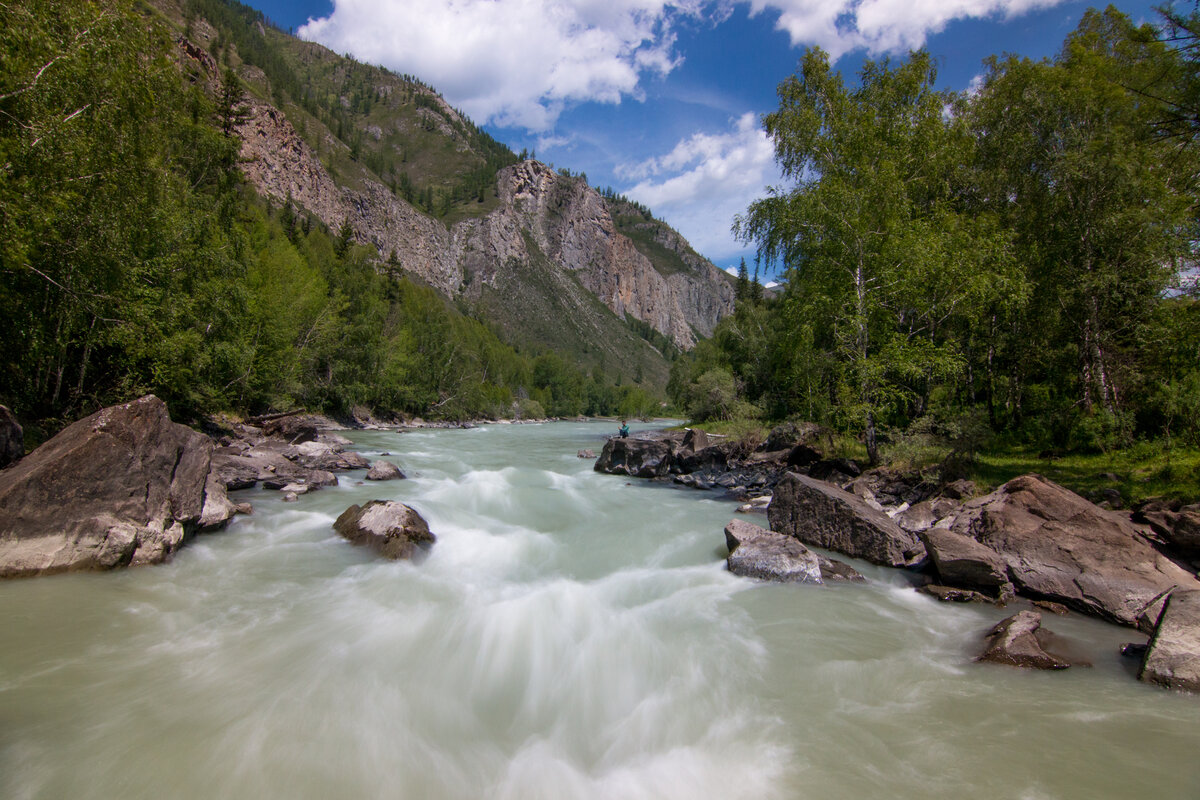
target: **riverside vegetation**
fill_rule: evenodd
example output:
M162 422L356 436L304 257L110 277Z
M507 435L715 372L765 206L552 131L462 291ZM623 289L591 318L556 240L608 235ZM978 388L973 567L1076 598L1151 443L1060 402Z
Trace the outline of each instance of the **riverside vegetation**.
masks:
M393 170L350 124L379 98L360 96L364 69L341 59L342 89L352 102L344 108L333 89L319 97L301 85L260 15L238 4L207 2L145 4L128 0L59 4L38 0L0 9L0 253L0 326L6 331L0 401L18 411L33 442L92 410L152 391L167 402L176 418L195 419L216 411L251 412L302 407L346 416L356 409L445 419L592 414L643 415L659 407L660 388L613 360L581 359L547 341L516 340L467 303L448 299L402 269L397 260L358 243L349 224L329 225L287 200L270 202L248 185L240 167L238 131L250 104L249 88L229 65L213 80L181 53L177 33L163 9L182 12L187 25L208 30L212 48L224 62L271 75L273 93L301 107L310 128L326 123L350 140L330 152L353 151L397 181L396 194L440 214L476 207L494 186L497 170L519 158L466 122L461 123L477 158L451 174L435 171L440 161L415 145L395 158L419 160L425 187L409 191ZM662 361L648 341L662 335L611 320L625 337ZM413 105L432 94L413 83Z
M674 365L669 390L673 400L695 418L746 429L730 419L818 420L854 438L862 455L920 466L949 458L948 471L973 470L992 486L1031 467L1065 473L1077 487L1097 473L1120 471L1126 493L1200 494L1194 467L1200 436L1200 318L1194 257L1196 235L1199 14L1163 13L1163 27L1137 26L1111 8L1087 13L1052 61L991 57L977 89L964 95L937 91L933 58L921 51L899 61L867 62L857 85L847 84L820 50L808 51L797 74L779 85L780 108L764 120L790 184L755 202L737 223L741 235L786 276L778 291L763 298L741 272L737 312L722 321L713 335Z

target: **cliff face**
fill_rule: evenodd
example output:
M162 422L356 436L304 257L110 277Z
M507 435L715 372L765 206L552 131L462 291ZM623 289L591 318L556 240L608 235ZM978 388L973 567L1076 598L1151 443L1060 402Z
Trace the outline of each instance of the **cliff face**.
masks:
M695 344L695 332L710 335L718 320L733 309L733 287L717 267L693 253L678 233L659 234L660 245L679 254L689 268L663 276L630 238L618 233L606 200L580 178L562 176L539 162L527 161L501 170L498 183L499 206L481 218L463 220L449 227L415 209L377 181L363 181L360 190L338 185L280 110L254 101L241 128L243 171L257 190L281 202L288 197L335 230L348 220L360 241L374 245L385 258L394 252L403 267L452 297L465 292L476 296L481 285L492 285L512 261L524 262L534 257L531 245L557 267L575 273L581 283L618 317L630 316L647 322L684 350ZM330 137L325 147L337 147L340 143Z

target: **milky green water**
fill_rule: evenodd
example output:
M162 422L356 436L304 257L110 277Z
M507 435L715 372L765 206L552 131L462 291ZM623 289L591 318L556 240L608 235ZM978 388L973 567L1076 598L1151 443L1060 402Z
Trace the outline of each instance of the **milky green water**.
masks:
M1094 668L1036 674L970 663L985 630L1010 610L940 604L913 592L903 574L862 566L869 584L821 587L759 584L727 574L722 530L736 506L706 494L595 474L577 449L600 449L613 424L562 424L403 433L350 433L358 449L373 458L384 450L411 475L409 481L363 484L363 473L342 474L339 485L285 505L277 492L247 492L256 514L194 542L166 566L0 582L0 798L881 798L1200 798L1200 699L1140 685L1115 650L1137 634L1072 615L1045 623L1093 659ZM382 561L334 535L330 524L346 506L376 498L401 500L419 509L439 538L430 558L420 565Z

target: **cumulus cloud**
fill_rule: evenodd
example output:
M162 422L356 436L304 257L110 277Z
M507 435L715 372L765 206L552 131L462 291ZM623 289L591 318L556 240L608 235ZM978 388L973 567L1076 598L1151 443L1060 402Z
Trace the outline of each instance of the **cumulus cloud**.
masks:
M551 129L562 110L570 103L592 101L617 104L624 97L640 97L639 84L644 74L668 74L679 62L671 23L681 15L699 15L702 0L579 0L569 3L546 0L337 0L328 17L308 21L298 32L301 37L403 73L416 74L476 120L540 132Z
M746 248L735 240L730 230L735 215L743 213L752 201L764 196L767 186L779 182L781 177L775 164L773 145L759 126L754 114L747 113L731 121L729 130L717 134L697 133L681 141L664 155L618 168L618 174L637 183L624 191L627 196L646 205L684 235L696 250L711 258L719 260L742 253Z
M788 33L794 46L818 45L828 51L834 60L847 52L863 49L874 54L920 48L929 34L941 32L950 21L967 18L1012 17L1032 10L1056 5L1064 0L750 0L751 12L756 14L769 9L780 13L776 28Z

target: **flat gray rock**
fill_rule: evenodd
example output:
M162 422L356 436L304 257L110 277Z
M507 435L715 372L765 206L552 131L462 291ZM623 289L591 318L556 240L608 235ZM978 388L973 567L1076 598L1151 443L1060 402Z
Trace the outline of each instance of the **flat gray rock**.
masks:
M734 519L725 528L726 543L731 550L727 560L729 570L737 575L778 582L823 583L821 568L817 556L796 539L773 532L739 519Z
M1200 591L1176 591L1170 595L1147 651L1138 679L1170 688L1200 693Z

